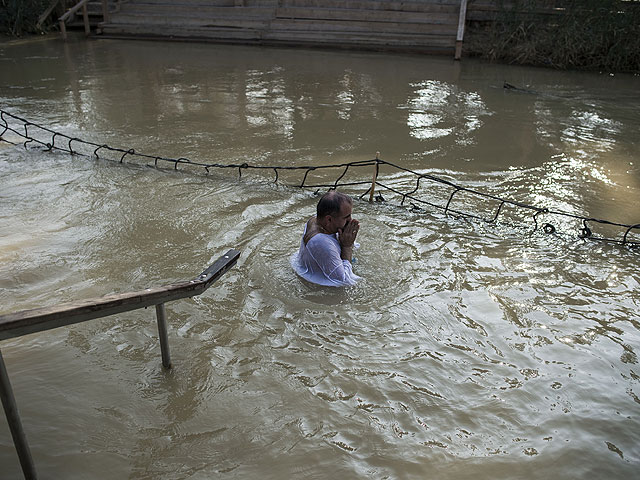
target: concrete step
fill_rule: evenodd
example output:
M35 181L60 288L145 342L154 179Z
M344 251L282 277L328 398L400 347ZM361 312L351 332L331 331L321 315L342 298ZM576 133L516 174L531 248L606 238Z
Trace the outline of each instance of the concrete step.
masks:
M278 0L244 0L244 6L247 7L251 7L262 6L275 8L278 4Z
M324 31L329 33L338 31L357 32L394 33L451 35L455 36L457 29L457 25L424 24L425 23L407 23L387 22L383 23L330 20L310 20L300 19L290 20L276 19L269 24L271 29L283 31L288 30L302 32L317 32Z
M120 13L112 16L110 24L141 25L165 25L178 26L182 25L186 28L201 26L214 27L226 27L256 29L265 29L268 25L268 21L260 19L232 18L224 17L220 18L194 15L179 15L153 14L144 15Z
M142 5L154 5L158 6L162 5L166 6L185 7L235 7L235 0L130 0L127 2L122 4L122 7Z
M168 4L130 3L132 4L123 4L119 13L123 14L156 15L197 16L213 18L272 18L274 14L274 9L267 7L235 7L203 6L193 7L180 5Z
M243 28L239 29L230 27L189 27L172 25L134 24L109 24L102 26L102 35L105 37L148 37L161 38L202 39L214 41L230 42L231 43L238 41L247 42L252 42L259 41L262 36L262 30Z
M112 14L110 23L101 25L103 35L111 37L134 37L188 39L217 42L364 48L377 50L390 49L453 54L459 14L459 0L244 0L242 7L237 0L131 0L122 4L121 11Z
M433 13L379 10L355 9L338 8L334 9L326 8L310 8L289 7L285 8L278 8L275 16L279 19L287 18L298 19L314 19L348 21L385 23L394 22L433 24L441 24L458 25L459 12L437 12Z
M238 0L130 0L127 2L122 4L122 6L129 5L171 5L177 7L236 7L240 8L247 7L271 7L273 8L277 6L278 0L246 0L242 1Z
M396 44L405 46L414 45L418 46L435 45L450 47L455 47L455 39L447 35L411 35L384 33L372 35L364 33L342 32L333 32L332 35L327 35L322 32L298 32L275 30L270 30L262 35L263 40L277 40L302 42L325 43L347 42L352 44L369 45L392 45Z
M262 43L274 45L281 44L289 45L293 44L307 46L327 46L344 48L351 47L370 49L396 49L435 53L453 53L455 46L455 39L447 36L426 35L422 36L395 34L379 34L375 35L357 34L346 32L335 32L330 35L319 32L305 32L275 31L271 30L263 33Z
M427 1L421 0L386 1L382 0L281 0L280 7L328 8L335 9L352 9L369 10L392 11L417 12L429 13L432 12L459 12L460 4L460 0L431 0Z
M360 34L345 32L335 32L331 35L321 32L264 31L247 29L184 27L161 25L120 24L116 25L110 24L103 27L103 36L114 38L165 38L234 43L245 43L269 45L285 45L338 47L343 48L352 47L377 50L396 49L432 53L452 53L455 46L455 40L449 36L427 35L420 36L397 34Z

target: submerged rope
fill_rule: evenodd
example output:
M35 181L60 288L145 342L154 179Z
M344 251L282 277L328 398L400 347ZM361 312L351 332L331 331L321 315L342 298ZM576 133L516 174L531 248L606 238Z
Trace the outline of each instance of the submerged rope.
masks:
M100 159L98 152L102 150L115 153L119 157L119 163L123 163L125 157L140 158L153 161L154 166L158 167L160 162L171 164L174 170L178 170L178 165L202 167L208 175L211 169L237 169L240 179L244 170L269 170L275 173L274 183L279 183L280 174L284 171L299 171L304 173L301 183L291 186L313 189L347 187L368 185L368 189L358 198L361 199L371 192L375 185L370 181L362 181L340 182L350 170L371 167L376 168L376 177L381 165L409 174L415 178L415 185L410 191L402 191L378 180L374 180L376 187L397 195L401 198L400 207L409 201L412 211L421 210L420 205L427 205L433 208L444 211L445 215L450 214L483 221L487 223L495 223L506 205L530 213L534 224L533 233L541 229L546 234L558 233L556 226L546 221L541 227L538 222L538 215L555 216L580 221L581 225L577 232L577 238L607 242L632 247L640 247L640 241L630 240L630 234L634 231L640 232L640 224L626 224L540 207L478 191L431 174L420 173L378 158L338 164L311 166L262 166L245 163L237 164L204 163L181 157L177 159L140 153L132 148L128 149L112 147L106 144L99 144L66 135L33 123L0 109L0 140L11 144L18 145L2 137L9 131L22 138L25 149L30 142L44 147L48 151L57 150L74 155ZM490 218L452 208L453 198L460 193L464 193L495 203L496 207ZM452 189L444 206L416 196L423 179ZM342 172L333 183L313 183L308 180L310 172L328 169L342 169ZM602 235L594 235L592 228L597 224L619 228L622 238L613 238ZM93 150L92 156L78 151L81 145ZM66 146L56 145L56 137L67 141ZM385 202L384 197L379 193L374 199L379 202ZM44 132L39 138L35 136L34 131ZM42 140L50 135L51 141ZM72 143L77 144L74 151Z

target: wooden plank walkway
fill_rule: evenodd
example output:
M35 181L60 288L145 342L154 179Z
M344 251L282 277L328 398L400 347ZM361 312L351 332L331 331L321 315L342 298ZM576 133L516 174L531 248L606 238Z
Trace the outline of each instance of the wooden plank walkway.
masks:
M100 25L99 31L104 37L148 38L273 45L287 45L369 49L374 50L400 50L454 55L461 0L405 0L401 1L365 0L130 0L121 5L119 12L112 14L109 22Z

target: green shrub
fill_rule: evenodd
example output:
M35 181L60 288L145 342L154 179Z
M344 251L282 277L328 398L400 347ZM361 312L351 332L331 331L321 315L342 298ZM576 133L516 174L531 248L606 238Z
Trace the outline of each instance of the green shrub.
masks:
M51 4L51 0L0 0L0 33L15 36L21 36L28 33L38 33L46 30L51 24L51 18L45 23L38 28L37 24L39 17L47 8Z
M483 25L475 25L476 31L471 26L472 49L474 53L490 59L522 64L543 65L559 68L584 68L614 71L640 72L640 0L498 0L496 12L491 20Z

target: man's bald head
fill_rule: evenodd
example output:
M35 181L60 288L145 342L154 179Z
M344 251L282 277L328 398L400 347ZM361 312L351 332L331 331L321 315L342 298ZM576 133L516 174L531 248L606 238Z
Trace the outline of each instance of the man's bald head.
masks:
M317 218L320 219L328 215L334 215L340 212L342 206L345 202L352 206L353 201L349 196L335 190L331 190L322 196L317 205Z

